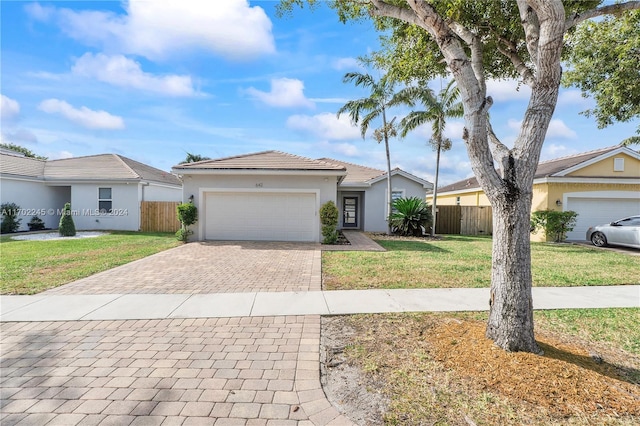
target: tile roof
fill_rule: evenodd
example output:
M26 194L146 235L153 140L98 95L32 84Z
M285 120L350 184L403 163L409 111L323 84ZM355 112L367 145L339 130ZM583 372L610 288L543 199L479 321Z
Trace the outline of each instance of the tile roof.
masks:
M28 177L43 178L46 161L32 158L21 155L8 154L4 152L0 154L0 173Z
M592 151L540 162L537 167L534 179L552 176L565 170L620 148L620 144L615 146L604 148ZM475 189L480 187L476 178L471 177L437 189L440 192L448 192Z
M344 172L345 168L340 165L319 160L315 160L282 152L272 150L217 159L207 160L191 163L185 163L174 166L173 169L179 172L184 172L190 170L258 170L303 171L327 171Z
M342 184L348 184L365 183L377 177L385 175L385 171L355 164L328 158L320 158L319 161L335 164L346 168L347 175L342 182Z
M112 154L104 154L47 161L37 160L11 155L1 154L0 172L14 175L39 177L45 180L145 180L174 185L181 185L180 181L176 176L120 155Z

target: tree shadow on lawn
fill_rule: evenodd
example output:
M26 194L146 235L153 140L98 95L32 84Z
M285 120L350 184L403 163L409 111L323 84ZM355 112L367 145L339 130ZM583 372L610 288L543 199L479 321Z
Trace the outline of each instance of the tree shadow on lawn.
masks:
M588 369L602 375L618 380L622 380L631 384L638 385L640 380L640 370L630 367L621 366L604 361L599 355L595 354L588 356L578 354L538 341L537 343L544 352L543 356L565 362L571 363L581 368Z
M375 241L388 251L411 251L422 252L445 253L449 253L450 251L437 246L431 244L427 241L405 241L383 240Z

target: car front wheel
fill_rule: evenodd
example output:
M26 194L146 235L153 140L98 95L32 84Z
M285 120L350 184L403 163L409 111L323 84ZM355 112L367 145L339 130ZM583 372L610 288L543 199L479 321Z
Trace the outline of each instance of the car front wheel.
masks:
M605 235L601 232L596 232L591 236L591 240L594 245L598 247L603 247L607 245L607 240Z

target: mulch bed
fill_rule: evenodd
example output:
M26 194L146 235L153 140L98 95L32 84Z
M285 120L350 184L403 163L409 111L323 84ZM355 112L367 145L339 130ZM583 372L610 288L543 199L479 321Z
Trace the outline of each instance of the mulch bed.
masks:
M430 344L435 358L464 378L473 378L475 383L485 389L499 393L511 400L524 401L543 407L551 413L561 416L601 413L617 416L622 415L640 416L640 387L628 382L620 375L617 367L590 355L588 351L579 345L560 342L551 336L538 334L537 341L544 352L542 356L521 352L511 353L501 350L485 337L486 324L482 322L450 320L435 325L426 337Z
M380 420L367 423L372 425L393 424L420 426L427 424L473 425L488 424L526 424L623 425L640 424L640 357L611 346L581 341L571 335L537 330L536 338L545 355L505 352L485 337L486 320L475 320L473 315L423 314L386 314L330 317L330 328L323 323L323 333L345 347L346 365L356 367L359 375L341 365L323 370L323 382L340 382L348 379L352 387L368 389L370 394L379 393L388 399L388 405ZM355 391L335 395L329 386L325 390L333 402L347 414L354 411L377 411L371 405L372 394L364 398ZM350 330L347 334L336 330Z

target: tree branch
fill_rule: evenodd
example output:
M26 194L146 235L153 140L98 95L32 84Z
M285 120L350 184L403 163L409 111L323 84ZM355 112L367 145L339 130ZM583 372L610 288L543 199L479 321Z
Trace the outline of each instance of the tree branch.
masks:
M533 86L535 83L535 79L534 75L532 71L525 63L520 57L517 52L515 44L509 40L502 37L498 37L499 41L505 45L505 47L501 47L498 43L497 49L506 57L510 60L526 85Z
M640 9L640 1L630 1L628 2L604 6L599 8L593 9L580 13L576 13L566 19L565 24L565 31L578 24L586 20L596 17L606 15L618 15L626 11L635 10Z
M491 124L489 119L487 119L487 128L489 144L490 149L493 157L495 161L502 165L505 159L505 158L509 157L510 152L508 148L501 142L494 132Z
M449 27L456 34L468 45L471 51L471 63L474 73L482 91L486 93L486 86L484 74L483 53L482 43L479 37L471 31L456 21L448 20Z
M517 3L520 14L521 21L525 34L526 44L533 64L537 64L538 54L538 49L540 34L540 25L537 14L532 7L530 7L527 0L517 0Z

